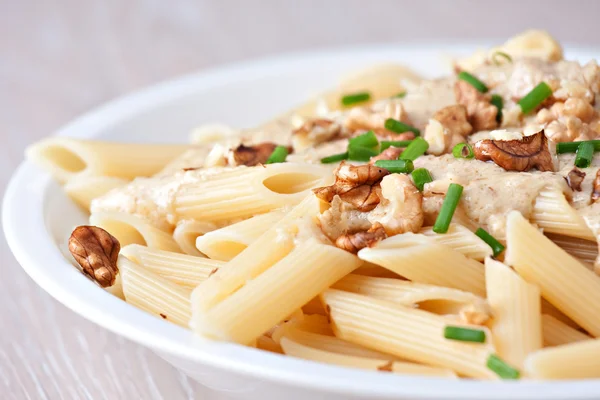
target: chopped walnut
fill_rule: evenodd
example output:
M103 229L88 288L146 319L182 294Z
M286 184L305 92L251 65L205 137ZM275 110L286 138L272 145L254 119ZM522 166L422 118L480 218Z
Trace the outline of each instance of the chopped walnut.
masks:
M505 141L489 140L482 140L476 143L474 147L475 156L478 160L485 161L491 160L498 165L508 171L527 171L531 169L536 168L541 171L554 171L554 166L544 131L541 131L536 134L526 137L521 140L511 140Z
M578 117L563 117L549 123L545 128L544 131L547 137L554 142L567 142L589 140L596 135L590 130L589 125L583 123Z
M600 201L600 169L596 172L596 176L593 182L593 187L591 195L591 199L593 203L598 202L599 199Z
M575 191L580 191L582 190L581 185L586 175L586 173L582 171L575 167L569 172L565 178L570 188Z
M358 107L351 109L348 113L345 123L345 127L351 131L367 131L369 130L378 131L380 136L385 132L393 135L395 134L384 129L385 120L390 118L410 124L401 102L392 100L382 105L378 105L371 107Z
M293 131L293 135L292 138L295 148L302 149L306 148L347 136L349 132L343 128L341 124L332 120L324 119L316 119L307 121L299 128Z
M266 142L248 146L241 144L236 148L231 150L228 159L229 166L238 166L242 165L249 166L254 166L265 163L278 145L271 142ZM291 152L292 148L288 146L288 151Z
M379 160L396 160L404 150L403 148L391 147L389 147L378 155L371 158L369 163L372 164Z
M358 232L350 234L346 234L341 236L336 239L335 243L337 247L355 254L360 250L366 247L371 247L380 241L386 238L386 232L382 225L378 223L374 223L367 231Z
M69 239L68 244L69 249L74 258L82 268L83 272L94 280L102 287L109 287L113 285L118 272L117 261L120 248L120 244L116 238L103 229L95 226L78 226L72 233Z
M464 142L466 137L473 131L472 127L467 118L467 111L465 107L461 105L453 105L441 109L436 112L426 127L423 136L429 144L428 153L436 155L440 155L451 151L454 146L459 143Z
M490 103L491 96L480 92L468 82L461 80L457 80L454 89L456 99L458 103L466 107L469 119L474 131L489 130L497 128L497 123L496 119L498 108Z
M491 312L489 306L484 302L474 302L464 307L459 311L459 315L462 321L468 324L478 325L482 325L489 320Z
M380 182L383 177L389 174L389 171L375 166L371 164L356 166L342 162L335 172L336 179L334 184L330 186L313 189L313 191L318 198L330 203L337 194L343 201L352 204L358 211L370 211L376 207L380 200L377 191Z

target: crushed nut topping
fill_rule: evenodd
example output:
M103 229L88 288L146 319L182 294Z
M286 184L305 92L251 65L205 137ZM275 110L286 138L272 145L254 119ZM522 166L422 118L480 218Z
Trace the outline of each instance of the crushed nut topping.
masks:
M346 128L353 132L358 131L379 130L380 132L385 131L393 134L392 132L386 131L384 127L386 119L390 118L410 124L403 106L400 101L393 100L381 106L375 105L372 107L356 107L349 111L345 123Z
M490 308L487 303L483 302L477 302L468 305L462 308L459 312L459 316L464 323L474 325L482 325L486 323L490 318L491 312Z
M600 201L600 169L596 172L596 176L593 182L593 187L591 197L592 202L598 202L599 199Z
M426 127L423 136L425 140L429 143L429 148L428 153L438 155L450 152L456 144L464 142L466 137L474 130L468 121L467 110L463 105L452 105L441 109L436 112Z
M575 167L569 172L565 178L570 188L575 191L582 191L581 185L586 175L586 173L582 171Z
M499 166L508 171L519 171L521 172L536 168L541 171L554 171L554 166L544 131L541 131L533 135L525 137L521 140L515 140L501 141L488 139L477 142L474 147L475 156L478 160L485 161L491 160Z
M293 135L292 139L295 147L302 149L314 146L323 143L348 136L350 132L343 128L341 124L329 119L316 119L306 121L301 127L293 131Z
M371 158L369 163L372 164L379 160L396 160L404 150L404 148L390 147L389 147L378 155Z
M379 223L374 223L367 231L352 233L354 234L346 234L338 237L335 243L337 247L352 253L356 253L363 248L370 247L387 237L384 227Z
M335 171L335 183L330 186L313 189L314 194L320 199L330 203L337 194L344 202L352 204L358 211L370 211L376 207L380 200L378 193L379 184L382 178L390 173L388 171L370 164L355 166L342 162Z
M118 271L117 262L120 246L118 240L105 230L95 226L78 226L72 233L69 239L68 244L69 249L74 258L82 268L83 272L97 282L101 287L109 287L114 284Z
M477 89L467 82L462 80L457 80L454 89L456 99L458 103L466 107L470 123L473 127L474 131L489 130L495 129L497 126L496 116L498 111L497 107L490 103L491 96L487 93L480 93Z
M229 165L234 166L238 166L242 165L249 166L254 166L266 163L266 162L274 150L278 145L271 142L264 142L250 146L246 146L241 143L237 148L230 150ZM288 146L288 151L292 153L292 148Z

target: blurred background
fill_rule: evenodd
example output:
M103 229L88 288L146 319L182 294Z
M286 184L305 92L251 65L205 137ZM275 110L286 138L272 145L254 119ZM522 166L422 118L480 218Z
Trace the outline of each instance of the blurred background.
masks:
M209 67L284 52L371 43L400 43L438 42L443 51L443 44L461 41L501 41L514 34L529 28L547 29L566 46L598 46L600 56L600 36L598 32L600 1L495 1L289 0L285 1L265 0L0 0L0 192L4 189L13 170L21 162L25 145L49 134L79 114L112 98L162 80ZM0 398L5 399L201 399L217 397L186 378L152 353L89 323L41 292L17 265L4 240L0 240L0 268L3 277L0 281Z

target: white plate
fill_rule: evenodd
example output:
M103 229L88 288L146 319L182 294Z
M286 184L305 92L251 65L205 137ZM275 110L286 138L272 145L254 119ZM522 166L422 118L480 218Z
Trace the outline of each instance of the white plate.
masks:
M200 382L214 389L236 393L241 397L258 396L262 399L348 398L381 399L395 398L492 399L520 398L527 399L592 399L600 392L600 380L557 382L496 382L458 381L402 376L336 367L282 356L233 344L205 341L186 330L144 313L103 291L79 273L60 252L73 226L87 222L85 217L43 171L26 162L15 172L6 193L3 206L4 229L10 247L25 270L41 287L72 310L110 330L151 348L164 358ZM241 127L253 125L268 119L333 84L341 73L377 62L400 61L429 76L449 72L441 54L467 54L477 46L422 46L379 46L289 55L240 64L188 76L147 89L114 101L79 118L59 131L58 135L85 138L98 138L124 141L161 142L185 141L190 129L202 123L220 121ZM568 55L583 61L600 55L598 51L580 49Z

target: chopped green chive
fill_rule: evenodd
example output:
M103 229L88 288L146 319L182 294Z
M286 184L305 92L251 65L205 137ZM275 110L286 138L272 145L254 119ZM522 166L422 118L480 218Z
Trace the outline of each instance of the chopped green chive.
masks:
M390 147L396 147L400 148L409 146L412 141L413 140L409 140L407 141L381 141L380 147L381 151L383 151Z
M545 100L553 94L552 90L546 82L541 82L518 102L521 108L523 114L527 114L534 110Z
M465 143L458 143L460 144L455 145L452 151L453 156L458 159L470 159L474 158L474 153L473 149L469 144Z
M584 143L589 143L593 144L595 151L600 151L600 140L593 140L589 141L582 141L568 142L564 142L558 143L556 149L558 154L569 153L575 153L580 145Z
M491 59L494 64L498 66L502 64L502 59L506 60L508 63L512 63L512 57L508 54L504 52L500 51L497 51L492 54Z
M496 239L486 231L481 228L476 230L475 234L480 238L487 244L490 246L493 251L493 256L496 257L505 250L505 246L503 245Z
M458 79L462 80L470 84L481 93L486 93L488 90L487 86L477 78L471 74L465 71L463 71L458 74Z
M365 133L355 137L349 139L348 146L349 148L355 146L372 148L378 146L379 142L376 136L373 131L369 131Z
M454 213L458 204L463 191L463 186L453 183L452 182L449 186L438 216L433 227L433 231L440 234L447 232Z
M455 326L446 326L444 330L444 338L448 339L460 341L471 342L484 343L486 339L486 334L484 330L466 328Z
M413 179L413 181L415 185L419 190L419 191L423 191L424 187L425 184L433 181L433 179L430 173L427 169L423 168L419 168L415 170L414 170L411 175Z
M379 154L379 152L370 148L366 147L358 146L348 146L348 159L355 161L369 161L371 157L375 156Z
M391 118L385 119L384 127L388 130L396 133L413 132L416 136L420 136L420 130L416 128L397 120Z
M503 102L503 98L499 95L495 94L491 96L491 98L490 103L495 106L496 106L497 110L496 121L501 124L502 118L502 111L504 103Z
M285 162L286 158L288 155L288 151L287 147L283 146L277 146L273 151L269 157L266 162L266 164L281 163Z
M415 160L426 152L429 146L428 142L424 138L418 137L411 141L411 142L402 153L400 156L400 159L413 161Z
M506 363L495 354L491 354L488 358L487 363L487 367L498 375L501 379L519 379L520 375L520 372Z
M392 97L397 98L404 98L406 96L406 92L401 92L399 93Z
M378 160L375 162L375 166L386 169L391 173L409 173L413 171L414 167L412 161L408 160Z
M342 105L347 106L369 101L371 98L371 96L369 92L358 92L360 93L355 93L346 95L341 98L341 101Z
M326 164L338 162L348 159L349 154L346 152L344 153L342 153L329 156L321 159L321 163Z
M587 142L583 142L585 143L580 144L576 152L575 165L580 168L588 168L591 164L594 153L594 144Z

